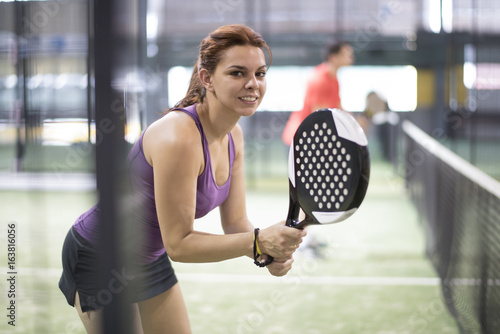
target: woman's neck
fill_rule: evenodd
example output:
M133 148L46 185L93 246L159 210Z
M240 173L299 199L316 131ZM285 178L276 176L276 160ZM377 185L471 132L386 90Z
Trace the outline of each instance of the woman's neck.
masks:
M238 121L239 117L236 118L228 113L223 111L223 108L217 108L215 103L209 105L208 101L205 101L196 105L196 110L198 114L204 130L207 140L212 140L216 141L221 140L232 130Z

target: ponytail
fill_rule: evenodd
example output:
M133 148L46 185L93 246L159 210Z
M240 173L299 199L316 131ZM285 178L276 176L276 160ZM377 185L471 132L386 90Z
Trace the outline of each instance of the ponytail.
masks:
M199 78L198 72L199 68L199 57L194 66L187 93L185 97L181 100L175 104L175 106L171 109L178 108L182 108L187 107L196 103L200 103L204 100L206 93L205 87L202 84Z

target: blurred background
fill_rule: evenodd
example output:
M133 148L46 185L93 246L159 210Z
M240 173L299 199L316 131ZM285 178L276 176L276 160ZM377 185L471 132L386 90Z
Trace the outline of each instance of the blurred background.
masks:
M499 8L494 0L313 1L305 3L298 1L191 1L187 7L172 1L132 2L126 6L130 16L122 24L129 29L123 36L123 50L134 57L116 75L116 85L121 85L126 93L126 137L130 142L166 108L176 103L185 93L189 76L201 39L218 26L230 23L245 23L260 31L273 49L274 61L269 76L267 97L260 107L260 113L243 124L252 139L268 140L271 147L264 152L255 144L256 165L259 161L273 162L262 154L280 158L287 153L273 144L291 111L301 109L307 79L313 66L321 63L324 44L333 39L347 40L354 47L356 65L340 69L339 78L344 109L354 112L364 112L367 93L374 91L388 101L388 108L403 118L411 117L428 132L438 129L455 140L473 138L470 143L463 142L456 148L463 157L477 164L482 157L475 146L479 139L494 138L498 127L499 25L496 19ZM87 1L1 1L0 28L0 114L1 172L40 170L93 173L92 146L95 142L95 110L93 106L93 42L92 8ZM87 153L86 159L70 158L76 146ZM39 141L36 151L29 146ZM265 173L273 173L273 168L264 168ZM274 155L273 149L283 152ZM496 158L488 152L487 157Z
M184 95L200 41L212 30L224 24L245 23L261 33L273 51L273 62L267 76L268 92L256 115L240 121L245 133L247 184L251 209L267 213L255 213L255 220L280 218L286 210L288 149L280 137L290 113L301 109L306 86L313 67L322 62L323 47L330 40L346 40L355 51L355 64L338 70L343 107L357 117L366 114L368 93L374 92L387 102L387 109L371 119L366 128L372 162L372 182L359 220L324 229L322 245L334 235L327 260L314 258L319 269L312 276L327 277L330 281L303 303L321 304L321 296L332 292L332 299L343 298L341 304L321 305L321 309L345 306L345 321L332 321L319 311L309 315L304 329L291 318L279 326L269 324L269 317L255 317L258 327L250 326L249 316L260 314L255 305L236 307L249 291L232 304L213 297L211 290L234 297L225 280L231 281L236 268L246 268L247 263L231 262L213 267L178 264L179 277L185 277L185 293L196 333L327 333L494 333L500 330L500 323L494 319L500 310L500 272L494 267L500 256L494 245L500 241L499 185L500 162L500 2L496 0L212 0L208 1L130 0L119 4L121 9L109 20L118 33L111 83L116 99L111 99L106 112L120 116L124 145L133 144L143 130ZM77 317L56 289L60 268L60 249L66 232L76 218L99 198L96 177L107 164L96 161L96 151L105 136L97 125L101 111L96 106L96 54L103 45L96 38L103 26L95 25L95 1L57 0L49 1L0 1L0 188L2 225L17 223L19 325L14 328L3 320L0 327L4 333L83 333ZM363 297L372 296L364 307L364 322L351 299L361 288ZM373 277L418 278L413 285L395 280L377 281ZM284 315L291 311L282 305L274 305L273 313ZM206 223L208 231L217 231L217 216ZM392 304L388 301L402 286L406 288ZM381 321L377 307L389 307ZM358 281L359 277L372 277L371 284ZM292 306L298 314L305 305L299 303ZM232 316L216 317L221 308ZM2 244L7 243L6 227L1 234ZM2 291L2 307L10 301ZM209 300L217 305L213 310L204 303ZM400 315L403 304L410 308ZM7 259L1 266L7 272ZM213 272L227 276L209 276Z

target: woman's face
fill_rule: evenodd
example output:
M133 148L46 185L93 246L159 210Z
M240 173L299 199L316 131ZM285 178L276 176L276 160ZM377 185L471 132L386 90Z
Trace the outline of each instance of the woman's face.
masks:
M221 107L232 110L241 116L251 116L260 104L264 96L266 89L266 79L265 77L267 69L264 53L260 48L252 46L234 46L226 50L214 72L210 77L210 84L207 90L213 93Z

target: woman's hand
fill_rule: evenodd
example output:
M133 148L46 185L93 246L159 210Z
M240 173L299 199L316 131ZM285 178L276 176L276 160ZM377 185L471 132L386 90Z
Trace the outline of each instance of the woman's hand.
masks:
M292 267L292 264L294 261L292 256L289 257L280 259L274 258L274 261L270 264L266 266L266 267L273 276L285 276ZM267 260L267 255L263 254L261 257L263 261Z
M285 226L285 221L281 222L264 229L262 229L258 235L257 240L261 253L270 255L276 259L289 259L296 250L302 241L302 238L306 236L307 233L305 229L298 229Z

